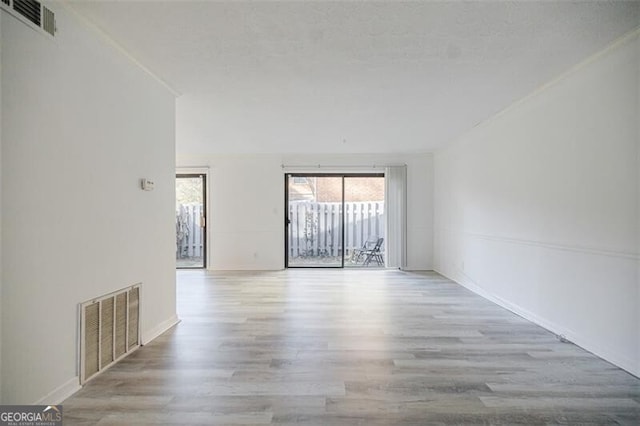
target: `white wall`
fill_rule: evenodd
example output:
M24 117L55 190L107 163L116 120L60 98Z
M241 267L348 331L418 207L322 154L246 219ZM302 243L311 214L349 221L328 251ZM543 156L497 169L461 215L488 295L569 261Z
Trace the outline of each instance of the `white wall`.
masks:
M445 275L569 339L635 374L640 376L639 261L640 224L639 219L639 139L638 124L639 42L637 34L616 44L467 134L456 143L435 155L435 269Z
M178 167L210 166L209 185L209 268L219 270L275 270L284 268L284 172L280 165L311 165L316 164L340 166L407 163L408 167L408 269L425 270L432 268L433 215L432 191L433 187L433 160L431 154L401 155L212 155L207 156L178 154Z
M169 92L93 31L88 29L59 4L53 4L59 30L54 40L34 31L5 12L1 12L2 28L2 254L2 403L58 402L77 388L78 302L142 281L142 331L145 342L175 321L174 200L174 146L175 99ZM139 189L140 177L153 178L156 183L156 191L144 192Z
M0 402L3 400L2 395L2 321L2 262L2 244L0 243ZM2 119L2 85L0 84L0 167L2 164L2 130L3 126ZM2 241L2 174L0 168L0 242ZM0 36L0 83L2 78L2 37ZM2 35L2 20L0 16L0 35Z
M636 246L640 252L640 167L637 167L637 189L636 198L637 196L636 217L637 221L636 230ZM640 75L638 77L639 84L637 84L636 111L636 121L637 125L636 140L640 142ZM637 292L637 310L640 311L640 263L640 258L636 258L636 284L638 289ZM640 43L636 43L637 65L639 74L640 72ZM637 315L637 326L636 330L640 330L640 312L638 312ZM640 164L640 146L637 150L637 164ZM637 354L640 354L640 337L637 344Z

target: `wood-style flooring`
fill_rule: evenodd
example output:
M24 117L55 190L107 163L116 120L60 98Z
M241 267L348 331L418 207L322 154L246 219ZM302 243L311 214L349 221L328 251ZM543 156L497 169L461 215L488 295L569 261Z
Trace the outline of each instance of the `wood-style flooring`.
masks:
M102 374L64 403L65 424L288 425L320 425L559 424L640 424L640 380L571 343L562 343L551 333L478 296L436 273L416 273L382 270L319 270L315 269L256 273L187 271L178 273L178 311L183 322Z

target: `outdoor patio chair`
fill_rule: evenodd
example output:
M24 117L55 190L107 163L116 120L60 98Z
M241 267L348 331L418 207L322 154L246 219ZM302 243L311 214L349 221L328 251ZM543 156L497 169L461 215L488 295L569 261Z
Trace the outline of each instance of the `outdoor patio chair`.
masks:
M356 264L364 260L366 253L374 248L377 242L378 238L377 236L370 236L364 243L362 247L358 249L354 249L351 256L351 262Z
M358 249L354 250L354 263L358 264L361 260L364 266L368 266L373 259L376 262L378 266L383 266L384 262L381 251L382 245L384 241L384 238L370 237L364 244L362 249Z

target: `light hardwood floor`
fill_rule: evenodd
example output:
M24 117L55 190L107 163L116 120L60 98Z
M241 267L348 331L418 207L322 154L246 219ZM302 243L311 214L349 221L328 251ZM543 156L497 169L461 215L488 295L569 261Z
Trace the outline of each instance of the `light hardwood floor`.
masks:
M279 272L215 273L188 271L178 273L178 306L181 323L101 375L64 403L65 424L125 424L236 425L241 424L308 425L537 424L640 424L640 380L570 343L561 343L553 334L481 298L438 274L377 270L291 270Z

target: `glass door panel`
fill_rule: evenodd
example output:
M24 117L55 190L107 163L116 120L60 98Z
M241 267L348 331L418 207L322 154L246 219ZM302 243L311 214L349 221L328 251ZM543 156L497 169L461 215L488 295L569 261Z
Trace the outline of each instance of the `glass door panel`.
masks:
M385 214L384 213L385 181L384 177L359 176L352 177L346 176L344 180L344 209L345 267L384 267Z
M343 267L342 228L343 220L342 208L343 186L342 177L318 176L307 176L287 175L287 242L286 247L287 267Z
M385 183L384 174L286 174L285 178L286 198L286 212L285 249L286 267L385 267Z
M177 174L176 180L176 268L206 268L206 175Z

